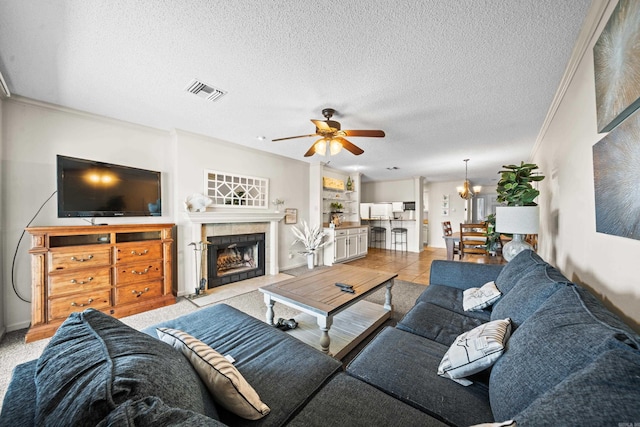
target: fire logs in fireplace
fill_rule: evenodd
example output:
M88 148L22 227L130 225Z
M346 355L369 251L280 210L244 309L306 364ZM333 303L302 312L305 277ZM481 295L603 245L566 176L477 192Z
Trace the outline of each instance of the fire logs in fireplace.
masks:
M265 233L260 233L249 234L206 237L209 243L207 260L208 278L208 287L210 288L254 277L265 275Z

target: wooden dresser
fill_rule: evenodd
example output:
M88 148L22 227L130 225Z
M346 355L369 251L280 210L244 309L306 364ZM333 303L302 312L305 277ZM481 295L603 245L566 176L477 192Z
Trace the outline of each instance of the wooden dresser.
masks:
M71 312L94 308L119 318L175 303L176 299L172 289L174 275L173 262L174 224L129 224L125 225L32 227L26 229L31 236L32 311L31 326L25 338L27 342L51 336Z

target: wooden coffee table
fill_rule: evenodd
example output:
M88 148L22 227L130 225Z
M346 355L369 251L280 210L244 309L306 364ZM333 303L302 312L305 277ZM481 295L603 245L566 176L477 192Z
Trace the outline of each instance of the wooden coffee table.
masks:
M259 288L264 295L264 300L267 307L266 320L269 325L274 325L274 302L281 303L305 313L296 319L299 326L288 333L304 342L340 359L392 315L391 291L396 274L376 271L364 268L337 264L325 269L317 269L300 276ZM382 306L365 300L363 298L386 286L385 302ZM344 292L334 284L338 282L352 285L355 293Z

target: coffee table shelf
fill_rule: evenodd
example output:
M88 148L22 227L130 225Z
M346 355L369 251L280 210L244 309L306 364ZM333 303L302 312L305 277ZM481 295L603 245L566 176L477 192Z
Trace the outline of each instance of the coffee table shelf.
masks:
M337 359L341 359L352 350L363 340L391 317L391 311L378 304L363 300L356 303L352 306L334 316L330 332L331 339L329 352ZM322 351L320 341L322 332L318 327L315 317L303 313L297 317L298 327L287 332L291 335L303 342Z
M396 274L376 271L364 268L337 264L329 268L311 272L285 281L259 288L264 295L267 323L273 324L275 315L274 304L278 302L303 312L297 319L298 328L290 331L291 335L312 346L339 359L346 354L390 317L392 312L391 291ZM386 286L385 305L380 305L365 300L363 298ZM338 282L352 285L355 293L344 292L334 285Z

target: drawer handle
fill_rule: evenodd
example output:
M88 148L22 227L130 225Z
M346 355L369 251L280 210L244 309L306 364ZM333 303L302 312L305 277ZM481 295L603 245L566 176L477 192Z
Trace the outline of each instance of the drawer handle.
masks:
M149 292L150 289L147 287L142 291L140 291L132 290L132 294L137 294L136 297L140 297L143 293Z
M71 283L74 284L79 284L81 285L86 284L93 280L93 277L89 277L86 281L78 281L75 279L71 279Z
M76 302L72 302L71 305L72 306L76 307L74 306L83 307L89 305L94 301L92 298L89 298L87 302L88 303L77 304Z
M148 273L149 272L149 268L146 268L141 272L134 270L132 270L131 273L134 274L143 275Z
M146 249L142 252L137 252L136 250L132 250L131 253L133 255L141 256L147 254L148 252L148 250Z
M71 260L74 261L79 262L83 262L91 260L93 257L93 255L88 255L88 257L86 258L77 258L74 256L71 257Z

